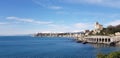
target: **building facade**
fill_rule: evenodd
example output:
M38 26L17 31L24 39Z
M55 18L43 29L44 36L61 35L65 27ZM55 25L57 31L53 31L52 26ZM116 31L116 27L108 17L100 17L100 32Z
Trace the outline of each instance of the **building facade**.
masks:
M96 21L95 26L94 34L99 33L100 33L101 30L103 30L103 25L102 25L97 22Z

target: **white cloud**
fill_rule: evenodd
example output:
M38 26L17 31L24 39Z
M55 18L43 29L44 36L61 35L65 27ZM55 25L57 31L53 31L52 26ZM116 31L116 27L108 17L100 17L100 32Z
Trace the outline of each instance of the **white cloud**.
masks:
M105 0L59 0L60 2L73 3L84 3L82 2L87 3L85 2L92 3L100 3L104 1L107 1Z
M63 25L62 24L60 25L56 24L58 25L52 24L47 26L51 27L49 29L50 32L79 32L83 31L87 29L91 29L89 30L93 29L93 27L94 25L90 23L74 23L76 24Z
M72 28L71 27L67 25L64 25L60 24L62 25L55 24L51 24L47 26L51 27L49 29L54 32L70 32L70 31Z
M41 21L37 21L33 19L29 19L23 18L14 17L10 16L12 17L7 17L6 19L19 21L22 22L30 23L41 24L52 24L52 22Z
M105 1L106 0L84 0L85 2L92 3L101 3Z
M50 0L32 0L34 3L42 7L55 10L59 10L63 8L64 7L59 6L58 5L57 7L55 3L57 2Z
M114 21L110 22L106 25L108 26L109 25L115 26L120 24L120 20L116 20Z
M93 27L93 24L85 23L77 23L73 25L77 28L84 29L89 29L92 25Z
M1 32L0 30L0 36L9 36L20 35L24 35L33 34L37 32L39 32L40 29L35 30L37 29L32 30L34 29L25 29L17 28L13 28L13 25L12 27L8 26L2 26L4 27L0 27Z
M69 12L61 11L57 11L56 14L61 14L59 15L64 14L71 14Z
M0 22L0 25L6 25L10 23L4 22Z
M49 31L45 30L47 31L43 31L40 33L51 33L53 32Z
M88 3L99 5L104 6L113 7L120 8L120 0L88 0L90 1L87 0Z
M111 7L120 8L120 0L60 0L60 2L68 3L81 4L90 4L103 6Z
M56 10L59 10L63 8L59 6L58 6L49 6L48 8Z
M83 23L77 23L76 22L75 27L79 28L83 28L87 27L87 24Z

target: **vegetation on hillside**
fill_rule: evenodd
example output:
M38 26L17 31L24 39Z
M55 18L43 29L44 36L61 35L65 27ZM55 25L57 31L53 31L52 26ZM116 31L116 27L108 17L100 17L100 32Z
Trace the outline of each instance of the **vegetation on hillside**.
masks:
M111 34L115 34L116 32L120 32L120 25L116 25L118 26L109 26L106 28L102 28L104 29L100 32L106 35Z
M100 33L93 34L93 31L90 32L89 35L113 35L117 32L120 32L120 24L116 26L113 26L111 25L105 28L102 28L104 29L100 31Z
M120 58L120 51L118 52L112 52L108 54L103 54L101 53L97 54L97 58Z

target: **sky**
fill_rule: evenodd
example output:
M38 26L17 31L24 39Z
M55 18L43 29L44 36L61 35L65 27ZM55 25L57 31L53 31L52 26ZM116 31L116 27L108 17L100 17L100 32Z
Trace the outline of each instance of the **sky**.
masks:
M76 32L83 31L88 29L90 30L94 29L94 26L95 22L99 22L101 24L105 27L110 26L108 25L112 25L114 26L120 24L120 0L0 0L0 35L12 35L27 34L31 34L39 32Z

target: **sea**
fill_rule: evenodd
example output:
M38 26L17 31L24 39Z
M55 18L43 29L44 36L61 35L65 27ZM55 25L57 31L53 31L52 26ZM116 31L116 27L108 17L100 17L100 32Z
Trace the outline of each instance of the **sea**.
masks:
M120 51L120 46L111 46L103 44L91 44L89 43L85 44L81 43L77 43L77 42L74 38L58 37L40 37L24 36L0 36L0 58L96 58L97 54L101 53L105 53L105 54L116 51Z

